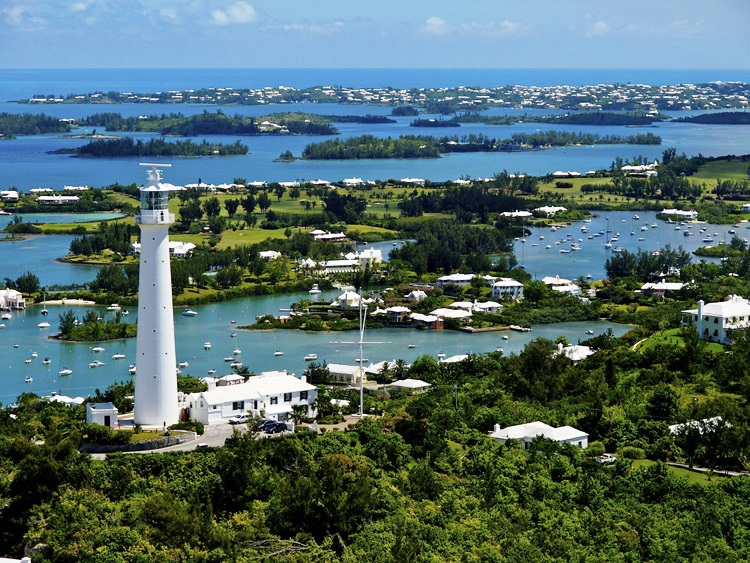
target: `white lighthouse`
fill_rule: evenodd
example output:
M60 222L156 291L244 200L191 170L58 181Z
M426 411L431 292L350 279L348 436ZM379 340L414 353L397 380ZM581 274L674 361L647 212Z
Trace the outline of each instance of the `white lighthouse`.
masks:
M185 189L161 181L162 177L161 168L172 166L168 164L140 164L148 167L148 184L140 189L141 201L140 211L134 219L140 227L141 237L136 358L134 421L145 426L157 426L170 425L178 422L178 404L175 343L168 229L175 219L168 209L169 192Z

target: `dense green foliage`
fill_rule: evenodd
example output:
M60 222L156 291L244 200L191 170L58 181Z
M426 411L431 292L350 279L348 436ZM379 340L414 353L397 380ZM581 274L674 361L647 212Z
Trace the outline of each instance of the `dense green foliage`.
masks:
M185 156L189 157L210 156L245 155L248 151L247 146L238 141L230 145L216 144L211 144L206 141L198 143L189 140L169 142L161 138L154 138L147 141L135 140L129 136L124 138L92 140L87 144L75 149L65 149L56 152L72 153L78 156L97 157L123 157L146 156Z
M0 115L0 138L12 138L18 135L28 135L69 132L72 128L72 124L67 121L54 117L43 114L34 114L30 113L14 114L3 112Z
M363 135L344 139L335 139L307 145L303 150L302 158L312 160L378 159L391 158L402 158L406 159L421 158L438 158L440 150L437 146L424 140L404 137L397 139L387 138L383 139L370 135Z
M180 113L176 113L138 117L124 117L118 113L97 113L79 121L80 126L104 126L109 131L130 131L157 132L163 135L189 136L206 135L248 135L285 134L327 135L336 134L338 131L330 125L331 117L296 112L276 113L258 118L243 116L238 114L232 117L225 115L220 109L213 113L204 110L203 113L187 117ZM276 126L264 126L264 122L272 123Z
M131 241L137 233L137 227L122 223L111 223L101 222L97 233L73 239L70 245L70 253L76 255L89 256L100 253L106 249L124 256L131 252Z
M87 342L95 342L134 337L137 331L137 324L123 323L118 311L114 318L106 321L99 317L95 310L89 310L80 321L73 311L69 309L59 315L59 338L66 341Z

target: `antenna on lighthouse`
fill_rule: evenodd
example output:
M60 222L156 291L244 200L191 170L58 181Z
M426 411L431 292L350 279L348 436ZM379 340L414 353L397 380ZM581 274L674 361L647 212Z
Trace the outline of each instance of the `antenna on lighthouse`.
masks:
M158 182L162 180L161 168L169 168L173 165L165 163L139 163L139 166L148 167L152 168L148 172L148 178L150 182Z

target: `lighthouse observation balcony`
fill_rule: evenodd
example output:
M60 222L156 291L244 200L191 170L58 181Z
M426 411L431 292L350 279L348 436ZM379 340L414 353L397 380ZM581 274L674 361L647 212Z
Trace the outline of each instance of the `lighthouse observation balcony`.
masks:
M161 210L142 210L134 216L136 224L151 225L172 225L175 221L175 214L171 213L168 210L165 209Z

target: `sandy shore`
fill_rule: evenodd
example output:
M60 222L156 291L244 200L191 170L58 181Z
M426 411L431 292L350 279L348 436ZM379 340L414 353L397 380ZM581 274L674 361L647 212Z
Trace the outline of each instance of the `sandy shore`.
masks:
M62 299L58 300L47 300L46 303L48 305L76 305L80 306L93 305L97 305L94 301L79 299ZM34 303L33 305L40 305L44 304L40 302L38 303Z

